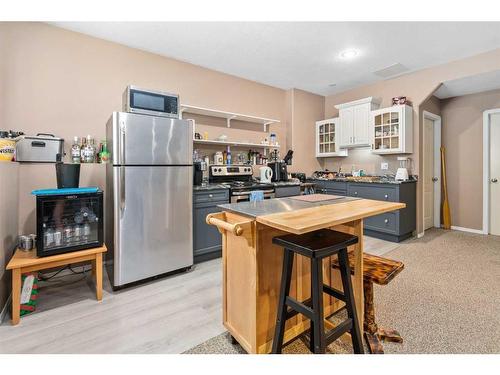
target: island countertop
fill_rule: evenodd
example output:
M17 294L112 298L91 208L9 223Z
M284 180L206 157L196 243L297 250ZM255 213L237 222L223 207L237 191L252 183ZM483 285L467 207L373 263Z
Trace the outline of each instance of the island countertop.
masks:
M313 202L309 202L288 198L280 198L255 202L247 202L218 205L224 210L251 217L262 224L294 234L301 234L322 228L329 227L395 210L406 208L404 203L381 201L348 197L338 197L340 198Z

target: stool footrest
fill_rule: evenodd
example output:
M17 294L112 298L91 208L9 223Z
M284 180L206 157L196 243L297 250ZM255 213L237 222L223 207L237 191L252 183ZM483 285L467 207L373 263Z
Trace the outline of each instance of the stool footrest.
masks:
M348 319L342 322L335 328L326 333L325 340L325 345L327 346L338 339L339 337L348 332L350 332L353 326L353 322L352 319L348 318Z
M333 297L340 300L345 302L346 300L344 293L337 289L331 287L325 284L323 286L323 291Z
M306 316L307 318L312 319L314 318L314 313L311 307L308 306L304 303L311 303L311 299L309 299L303 302L299 302L295 299L287 295L285 305L290 306L293 310L288 313L287 318L291 315L292 317L296 315L298 313L300 313Z

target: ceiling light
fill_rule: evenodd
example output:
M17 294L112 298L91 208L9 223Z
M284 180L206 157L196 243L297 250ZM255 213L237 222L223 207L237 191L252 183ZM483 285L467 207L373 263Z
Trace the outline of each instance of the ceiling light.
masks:
M339 54L339 57L346 60L354 58L359 55L359 50L351 48L352 49L347 49L343 51Z

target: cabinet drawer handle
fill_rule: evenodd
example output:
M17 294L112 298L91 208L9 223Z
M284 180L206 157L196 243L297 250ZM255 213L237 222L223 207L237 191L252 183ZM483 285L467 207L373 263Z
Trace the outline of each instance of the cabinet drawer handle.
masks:
M355 190L354 195L358 195L358 192L356 191Z
M385 194L384 197L386 199L388 199L388 194Z
M386 225L389 221L389 219L385 219L384 222Z
M213 198L213 194L209 194L209 196L208 194L209 198Z

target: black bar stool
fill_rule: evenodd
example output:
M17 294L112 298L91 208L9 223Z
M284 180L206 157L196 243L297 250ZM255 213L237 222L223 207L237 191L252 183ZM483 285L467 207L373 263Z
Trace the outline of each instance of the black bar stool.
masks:
M284 248L284 253L280 293L277 314L277 319L272 349L272 353L282 353L283 340L286 320L291 318L299 313L304 315L311 320L310 349L312 353L325 353L326 347L346 332L350 332L352 339L354 353L363 355L364 351L359 328L351 280L351 273L348 260L347 247L358 243L358 238L355 236L327 229L323 229L301 235L290 234L273 238L273 243ZM311 259L311 298L301 302L289 296L293 265L294 252ZM348 319L341 323L337 327L326 333L324 329L323 292L345 302ZM342 282L344 293L323 283L323 270L322 259L330 256L338 254Z

